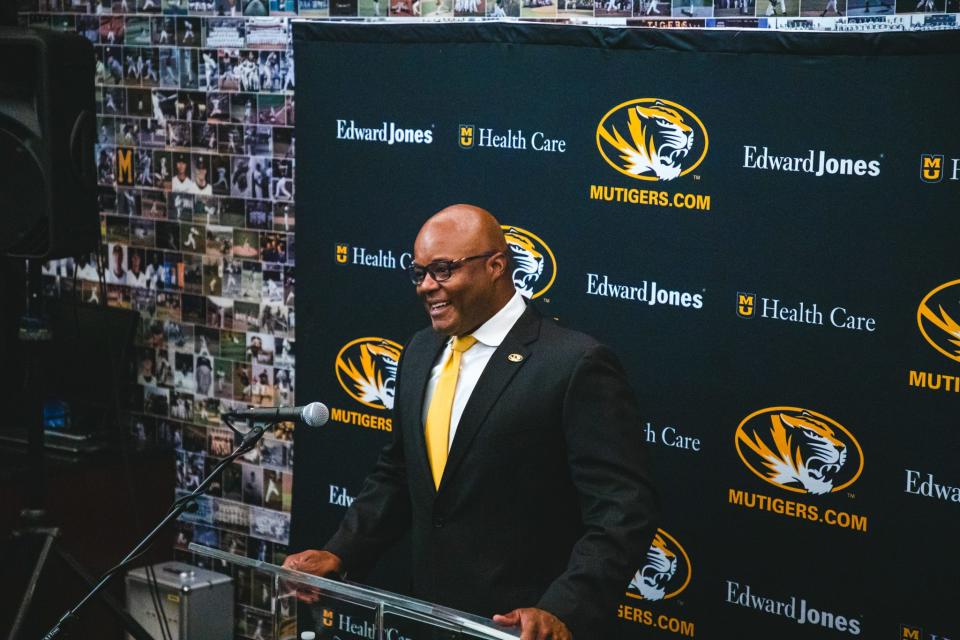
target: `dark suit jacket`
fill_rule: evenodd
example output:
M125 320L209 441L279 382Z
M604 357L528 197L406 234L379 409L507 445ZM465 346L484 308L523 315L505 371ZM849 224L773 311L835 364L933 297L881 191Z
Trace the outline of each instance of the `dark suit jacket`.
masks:
M386 547L410 529L412 539L414 596L485 616L535 605L563 619L578 640L602 637L633 574L642 565L657 525L658 502L649 477L638 407L614 353L586 335L559 327L529 305L485 368L463 412L439 488L435 490L426 454L421 408L430 372L446 340L429 329L418 332L404 349L398 372L392 438L326 549L340 556L349 572L364 572Z

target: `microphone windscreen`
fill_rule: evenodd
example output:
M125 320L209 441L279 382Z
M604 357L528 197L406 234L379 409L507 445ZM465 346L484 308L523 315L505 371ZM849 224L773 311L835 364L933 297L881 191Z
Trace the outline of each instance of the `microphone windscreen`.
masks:
M316 427L323 426L329 419L329 410L323 403L317 402L313 402L304 407L301 416L302 420L307 426Z

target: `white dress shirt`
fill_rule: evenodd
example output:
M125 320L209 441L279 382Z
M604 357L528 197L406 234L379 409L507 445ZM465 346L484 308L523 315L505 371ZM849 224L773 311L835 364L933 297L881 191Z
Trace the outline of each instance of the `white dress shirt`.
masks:
M448 452L452 444L463 411L482 373L491 357L526 309L526 302L518 290L505 306L472 333L477 342L461 356L460 371L458 376L452 409L448 445ZM431 371L422 410L421 425L425 424L427 412L433 397L444 364L450 356L453 341L451 337Z
M181 180L178 176L174 175L171 181L172 185L171 190L172 192L195 193L196 187L193 181L188 176Z

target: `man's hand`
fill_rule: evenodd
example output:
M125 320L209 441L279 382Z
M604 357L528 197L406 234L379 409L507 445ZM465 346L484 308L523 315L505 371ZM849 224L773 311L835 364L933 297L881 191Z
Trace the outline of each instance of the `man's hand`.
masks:
M520 608L505 614L493 615L493 621L498 624L506 626L519 626L521 631L520 640L572 640L572 635L564 623L552 614L544 610L535 608Z
M327 578L341 578L343 574L342 560L336 554L323 550L307 550L287 556L282 566L286 568Z

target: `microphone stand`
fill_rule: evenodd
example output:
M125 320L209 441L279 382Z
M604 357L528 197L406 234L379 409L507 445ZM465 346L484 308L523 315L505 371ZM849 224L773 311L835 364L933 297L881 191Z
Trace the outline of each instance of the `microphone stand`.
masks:
M226 467L238 458L253 449L266 432L268 426L284 420L261 421L254 423L249 431L243 434L232 424L225 414L221 419L236 435L241 437L241 442L233 452L223 459L219 465L205 478L193 492L176 500L167 514L117 565L105 572L98 582L76 605L66 612L50 630L43 636L43 640L51 640L57 637L77 620L77 611L94 596L119 572L146 552L164 527L193 505L195 499L201 496Z

